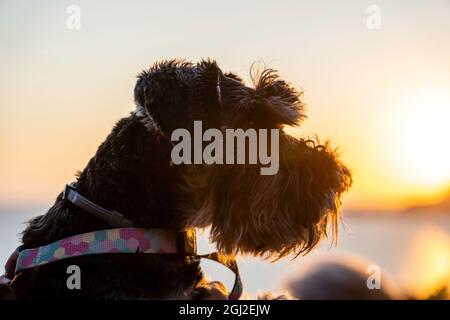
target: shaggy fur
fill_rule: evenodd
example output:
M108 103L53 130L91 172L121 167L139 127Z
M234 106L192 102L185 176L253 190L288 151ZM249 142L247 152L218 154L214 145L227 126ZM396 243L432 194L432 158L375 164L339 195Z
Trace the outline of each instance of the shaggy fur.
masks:
M296 255L310 251L327 232L329 224L336 227L341 194L351 185L351 174L328 146L280 134L280 168L278 174L271 176L260 176L258 165L171 165L170 156L172 145L170 138L172 131L178 128L192 130L194 120L202 120L203 129L249 128L282 129L282 125L296 125L305 117L300 93L279 78L274 70L266 70L254 77L255 87L247 87L237 75L222 72L215 62L209 60L194 64L175 60L158 63L139 74L134 93L138 111L119 121L83 171L78 174L77 185L79 193L103 207L120 212L138 225L148 228L170 228L181 231L189 227L211 227L211 238L224 253L243 253L278 258L292 253ZM176 255L110 254L106 255L81 257L57 262L21 272L11 284L17 297L21 299L96 299L205 298L218 287L206 285L198 260ZM32 219L23 234L23 244L28 248L40 246L72 235L109 228L106 223L77 208L59 195L55 203L46 214ZM65 283L67 278L66 269L69 264L78 264L82 271L82 290L68 290Z

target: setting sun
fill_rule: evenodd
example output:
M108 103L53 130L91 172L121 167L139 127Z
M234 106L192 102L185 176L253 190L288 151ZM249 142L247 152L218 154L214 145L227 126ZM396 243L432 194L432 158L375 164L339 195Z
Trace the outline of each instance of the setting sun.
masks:
M450 96L446 91L431 90L410 94L404 102L395 107L391 114L392 115L389 132L392 143L392 154L395 155L396 168L403 178L412 184L424 187L434 187L443 185L450 180L450 150L447 145L450 134L449 122L450 118Z

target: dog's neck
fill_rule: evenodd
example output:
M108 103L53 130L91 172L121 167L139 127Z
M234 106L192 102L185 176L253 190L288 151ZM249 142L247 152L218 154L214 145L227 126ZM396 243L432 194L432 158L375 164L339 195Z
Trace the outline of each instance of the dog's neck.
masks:
M186 214L192 214L192 198L187 194L192 192L192 188L186 187L185 178L180 167L171 165L170 156L172 145L151 116L146 113L142 108L138 107L132 115L120 120L106 139L99 147L95 155L80 173L77 182L77 191L91 201L107 209L119 212L138 226L149 228L168 228L180 231L186 227ZM59 196L55 203L46 215L31 222L30 227L24 234L24 242L32 246L37 246L66 237L81 233L110 228L107 223L81 210Z
M164 136L159 133L156 126L150 126L149 122L138 115L134 114L120 120L106 139L99 147L95 155L80 173L77 182L77 191L91 201L107 209L119 212L138 226L149 228L162 228L181 229L179 214L176 209L173 189L176 184L177 176L170 164L170 144ZM60 195L54 204L45 215L32 220L23 237L24 244L31 247L41 245L77 234L98 230L111 228L108 223L87 213L65 200Z
M142 107L138 106L134 114L127 118L120 120L105 141L98 149L96 154L90 161L79 177L77 187L80 193L92 201L110 210L114 210L124 214L127 218L147 227L173 227L176 220L172 187L175 183L176 174L170 164L170 155L171 145L151 116Z

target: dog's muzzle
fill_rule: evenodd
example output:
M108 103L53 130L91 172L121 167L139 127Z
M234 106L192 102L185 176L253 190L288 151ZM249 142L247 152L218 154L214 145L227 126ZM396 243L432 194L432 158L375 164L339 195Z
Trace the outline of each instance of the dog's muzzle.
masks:
M9 284L16 274L22 271L65 259L89 255L122 253L133 254L177 254L183 256L187 256L197 259L206 258L222 264L235 273L235 280L234 285L229 295L229 300L237 300L241 296L243 289L236 260L218 252L202 255L197 255L196 234L195 229L190 229L180 232L170 229L159 229L155 228L149 229L134 227L133 222L127 219L120 213L108 210L92 202L81 195L76 191L76 187L73 183L66 186L63 197L81 209L107 222L115 228L90 232L73 236L36 248L26 249L20 246L10 256L5 266L5 274L0 277L0 284Z

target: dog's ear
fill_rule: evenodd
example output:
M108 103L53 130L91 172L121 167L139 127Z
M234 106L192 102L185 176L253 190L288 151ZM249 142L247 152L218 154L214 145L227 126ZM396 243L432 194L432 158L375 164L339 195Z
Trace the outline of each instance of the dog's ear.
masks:
M302 93L298 91L288 83L280 79L276 71L272 69L266 69L256 75L251 73L251 77L254 83L256 92L258 97L262 97L259 102L258 112L262 114L265 118L269 119L274 123L280 125L298 125L300 121L306 117L304 110L304 106L301 101Z
M211 60L204 60L195 65L182 61L172 60L154 64L151 68L142 72L138 77L134 92L136 103L144 108L154 119L162 130L169 135L177 128L190 128L195 120L202 120L207 128L213 117L218 118L217 110L211 110L218 107L220 103L220 79L223 75L216 62Z
M193 86L195 105L195 109L193 113L195 117L205 120L209 118L213 115L217 116L217 111L222 103L222 85L224 77L223 73L214 60L202 60L197 65L197 71ZM208 120L204 122L208 124Z
M191 81L193 77L193 71L192 64L183 61L171 60L156 63L147 70L142 71L139 75L134 91L135 100L138 105L142 106L145 110L157 123L160 128L168 135L177 128L185 128L187 123L192 122L190 111L189 113L192 100L192 94Z
M167 86L173 89L179 89L181 77L176 77L177 75L182 76L182 71L186 71L192 67L191 63L180 60L173 59L154 63L150 68L142 71L137 77L138 79L134 91L134 95L136 103L144 107L147 104L154 103L158 104L157 97L158 93Z

